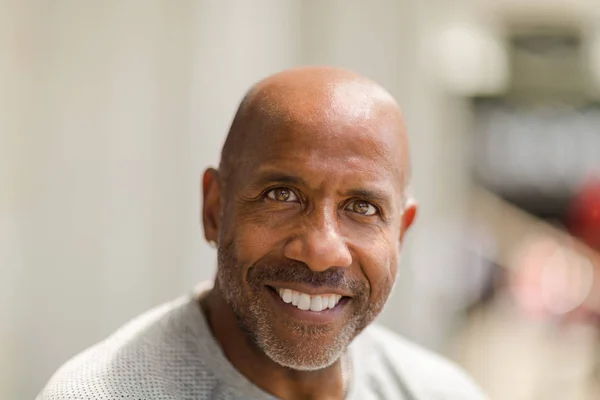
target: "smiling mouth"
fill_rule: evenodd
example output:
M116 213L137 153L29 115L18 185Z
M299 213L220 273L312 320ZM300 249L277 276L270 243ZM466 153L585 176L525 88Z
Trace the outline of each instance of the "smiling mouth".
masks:
M303 311L310 311L318 313L333 309L341 303L345 303L348 298L339 294L329 293L317 295L312 295L298 291L286 288L276 288L268 286L268 288L278 296L283 302Z

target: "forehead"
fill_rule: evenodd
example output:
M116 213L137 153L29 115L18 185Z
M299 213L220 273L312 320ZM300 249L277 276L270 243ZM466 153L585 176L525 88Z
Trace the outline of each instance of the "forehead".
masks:
M406 165L405 152L399 130L401 126L395 121L389 121L385 118L377 118L371 113L361 118L342 119L334 118L305 118L301 120L294 118L270 120L260 125L257 131L248 136L254 139L246 142L244 153L247 174L251 175L266 168L277 167L301 176L306 179L313 177L322 180L334 180L340 184L349 179L355 182L370 180L388 183L399 189L403 188Z
M397 158L393 142L384 140L371 133L367 127L355 126L349 126L342 130L328 127L300 126L287 126L270 129L261 133L261 139L256 142L257 146L254 153L254 157L257 163L269 163L280 160L293 160L302 164L307 163L333 161L354 164L360 163L365 164L376 163L382 167L391 170Z

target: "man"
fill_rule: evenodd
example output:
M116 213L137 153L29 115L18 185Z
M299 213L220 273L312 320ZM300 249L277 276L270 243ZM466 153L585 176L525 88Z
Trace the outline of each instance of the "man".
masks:
M382 87L354 73L340 69L315 67L286 71L263 80L250 90L239 107L224 146L219 170L208 169L203 176L203 224L206 239L218 248L218 269L214 286L144 314L101 343L74 358L58 371L38 398L42 400L67 399L314 399L483 399L482 394L462 372L448 362L413 345L382 328L369 325L380 312L394 285L402 242L416 214L416 204L406 191L409 175L409 155L403 119L395 101Z

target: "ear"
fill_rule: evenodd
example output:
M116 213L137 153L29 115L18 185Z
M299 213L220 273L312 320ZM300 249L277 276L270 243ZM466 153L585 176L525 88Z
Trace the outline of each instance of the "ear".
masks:
M409 229L412 225L416 216L418 208L418 205L416 201L413 197L409 197L406 201L404 208L404 212L403 212L401 224L401 230L399 242L400 246L404 240L404 236Z
M202 219L205 237L207 241L211 241L218 242L220 226L221 204L221 187L219 177L219 173L216 169L210 168L204 172L202 182L202 192L203 196L202 213Z

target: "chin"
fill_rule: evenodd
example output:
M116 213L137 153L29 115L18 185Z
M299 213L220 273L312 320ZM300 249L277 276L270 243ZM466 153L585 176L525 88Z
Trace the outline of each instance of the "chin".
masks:
M330 366L337 361L345 350L345 345L342 349L329 346L308 346L297 343L293 345L286 345L282 343L283 346L266 346L263 350L266 355L274 362L284 367L300 371L314 371L321 370Z
M353 323L341 327L337 326L293 323L289 321L274 319L257 328L255 336L255 342L265 355L279 365L298 371L317 371L328 367L335 363L345 351L354 336Z

